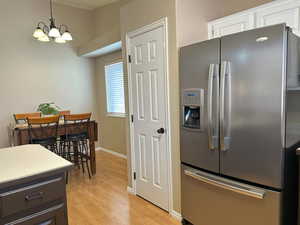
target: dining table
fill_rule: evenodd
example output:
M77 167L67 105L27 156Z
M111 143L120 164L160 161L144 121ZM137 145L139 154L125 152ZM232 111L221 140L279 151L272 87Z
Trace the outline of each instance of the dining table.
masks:
M90 121L89 132L89 137L90 159L90 166L92 174L95 175L96 173L96 165L95 144L98 140L98 125L96 121ZM27 123L22 123L24 124L17 124L12 128L13 142L15 146L22 145L30 144L29 132L29 128ZM60 136L66 135L66 126L68 126L68 130L72 130L72 126L75 129L76 124L65 124L63 120L60 120L58 126L57 135ZM51 127L47 128L45 129L51 129ZM78 131L78 128L76 128L76 131Z

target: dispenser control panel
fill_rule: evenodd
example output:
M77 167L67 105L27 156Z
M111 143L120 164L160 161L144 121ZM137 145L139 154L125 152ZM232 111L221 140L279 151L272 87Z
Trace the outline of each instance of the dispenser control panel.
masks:
M204 89L185 89L182 94L183 114L183 127L189 129L196 131L202 131L203 127L204 105Z
M184 90L183 95L183 104L185 105L189 105L200 106L201 104L201 95L203 89L187 89L189 90Z

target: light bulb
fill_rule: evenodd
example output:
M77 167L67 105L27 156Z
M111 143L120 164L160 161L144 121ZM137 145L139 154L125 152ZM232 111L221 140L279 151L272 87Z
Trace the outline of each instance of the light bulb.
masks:
M37 39L43 37L45 34L41 28L39 27L37 27L33 34L33 37Z
M57 37L56 39L55 37L55 42L58 43L62 44L60 43L66 43L66 40L61 37Z
M50 41L49 37L45 34L43 36L38 38L39 41L44 42L49 42Z
M73 40L72 36L70 32L67 31L63 33L62 38L67 41L72 41Z
M56 27L52 27L50 30L48 35L50 36L48 37L52 37L55 38L60 37L60 33L58 29Z

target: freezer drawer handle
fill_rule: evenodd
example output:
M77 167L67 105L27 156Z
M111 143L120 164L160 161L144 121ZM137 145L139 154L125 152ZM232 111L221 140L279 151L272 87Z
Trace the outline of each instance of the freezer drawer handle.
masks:
M256 190L239 186L232 184L228 184L214 178L210 176L208 177L207 175L207 177L203 174L199 175L201 174L187 170L184 170L185 175L186 175L195 179L202 182L221 188L227 190L232 191L236 193L248 196L259 199L264 199L265 193L265 191L260 190Z

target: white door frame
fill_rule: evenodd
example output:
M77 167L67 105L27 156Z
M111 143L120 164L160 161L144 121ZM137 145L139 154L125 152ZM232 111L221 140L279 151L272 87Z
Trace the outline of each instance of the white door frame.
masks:
M171 137L170 114L169 81L169 68L168 45L168 22L167 17L165 17L153 23L140 28L134 31L126 33L126 45L127 59L128 79L129 101L129 115L133 115L133 102L132 83L131 64L128 60L129 55L132 55L131 50L130 40L134 37L158 28L163 26L164 34L164 56L165 82L165 96L167 105L166 110L166 143L168 176L169 194L169 201L168 212L171 213L173 212L173 189L172 185L173 183L172 168ZM130 135L131 157L131 163L132 185L132 193L136 195L136 182L134 179L133 174L136 170L135 156L134 141L134 123L130 122Z

